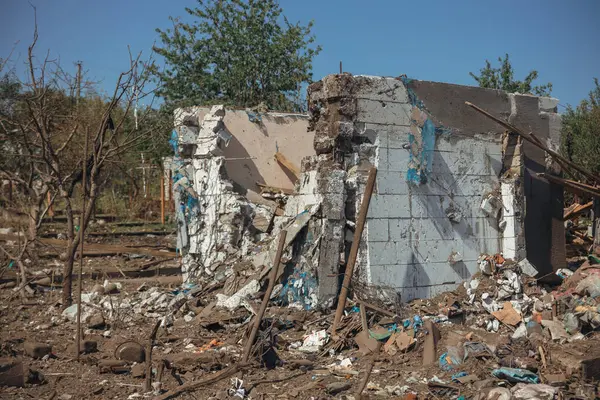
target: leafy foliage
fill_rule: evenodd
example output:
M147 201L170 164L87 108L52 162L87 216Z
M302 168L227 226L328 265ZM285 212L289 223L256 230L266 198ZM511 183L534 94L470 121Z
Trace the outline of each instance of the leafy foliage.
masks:
M296 110L303 106L293 100L303 85L312 81L312 61L322 48L311 46L315 39L311 34L312 22L304 26L298 23L292 24L283 16L277 0L198 0L199 7L185 9L194 20L192 24L187 24L171 17L173 28L163 31L158 29L163 45L154 50L165 59L165 70L154 69L154 73L161 82L159 93L169 105L183 106L220 103L240 107L254 107L262 103L271 109L284 110Z
M597 78L594 81L595 87L591 90L587 99L582 100L576 108L569 106L566 111L562 116L562 142L561 147L562 151L567 158L588 170L596 174L600 174L600 84Z
M469 73L478 83L480 87L503 90L510 93L522 93L533 94L539 96L550 96L552 89L552 84L548 83L544 85L532 86L532 84L538 77L538 71L533 70L527 75L523 81L515 80L514 75L514 70L510 62L508 53L504 58L498 57L500 67L494 68L488 60L486 60L486 66L480 70L480 75L478 76L471 72Z

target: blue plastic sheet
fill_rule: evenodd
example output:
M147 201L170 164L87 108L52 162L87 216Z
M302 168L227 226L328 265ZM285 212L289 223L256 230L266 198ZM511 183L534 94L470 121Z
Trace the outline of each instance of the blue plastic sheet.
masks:
M442 370L446 371L450 371L454 369L457 365L461 364L461 360L458 359L446 352L441 355L439 359L439 365Z
M467 376L468 374L469 373L463 371L452 375L451 380L454 382L458 383L461 382L457 379L459 378Z
M525 369L511 368L500 368L492 371L492 375L497 378L506 380L511 383L530 383L535 384L540 382L539 377L534 373L530 371Z

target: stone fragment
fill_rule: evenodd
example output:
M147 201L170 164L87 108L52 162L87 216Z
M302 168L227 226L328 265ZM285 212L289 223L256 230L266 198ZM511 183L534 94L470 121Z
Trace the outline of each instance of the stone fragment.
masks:
M351 386L352 386L350 382L335 382L328 384L326 387L326 392L330 395L334 395L347 390L351 388Z
M127 365L127 361L117 360L107 360L99 360L98 365L100 373L120 373L127 372L131 369Z
M88 340L83 340L80 344L80 351L79 349L80 354L88 354L93 353L98 351L98 346L96 341ZM75 342L70 348L69 353L71 354L75 354L76 352L75 350L77 345Z
M145 376L146 368L145 364L134 364L131 369L131 373L132 377L137 378L144 378Z
M92 289L92 293L96 293L97 294L102 295L105 293L105 289L104 286L100 285L101 284L96 284Z
M52 346L44 343L30 342L24 342L24 348L25 354L31 357L36 359L40 359L47 355L52 354Z
M29 369L27 374L26 383L32 385L39 385L47 383L47 381L43 373L37 370Z
M88 321L88 327L92 329L100 329L104 327L106 323L104 318L102 314L93 314Z
M23 387L25 383L24 378L22 361L20 359L10 358L0 358L0 387L4 386L19 387Z

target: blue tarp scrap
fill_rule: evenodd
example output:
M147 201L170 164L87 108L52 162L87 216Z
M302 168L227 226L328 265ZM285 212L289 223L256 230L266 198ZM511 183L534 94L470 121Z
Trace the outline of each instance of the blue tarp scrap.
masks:
M426 183L427 179L427 175L431 173L433 160L433 156L435 148L436 130L434 123L428 118L421 129L421 145L418 154L415 155L413 151L414 147L418 145L413 133L409 133L409 141L411 149L409 156L409 168L407 172L407 181L419 184Z
M445 371L449 371L453 370L456 366L462 363L462 361L454 357L447 352L441 355L439 359L439 365L441 369Z
M171 147L175 155L177 156L178 152L178 135L176 131L174 129L169 140L169 144Z
M512 368L500 368L492 371L492 375L497 378L506 380L511 383L531 383L536 384L540 382L538 375L526 369Z
M304 271L295 270L288 278L287 281L284 285L280 294L280 298L283 305L288 305L294 303L298 303L302 304L305 310L311 310L311 305L310 296L315 293L318 287L317 279L311 274Z
M262 115L259 113L253 111L247 110L246 111L246 112L250 121L251 122L255 123L259 123L262 122Z

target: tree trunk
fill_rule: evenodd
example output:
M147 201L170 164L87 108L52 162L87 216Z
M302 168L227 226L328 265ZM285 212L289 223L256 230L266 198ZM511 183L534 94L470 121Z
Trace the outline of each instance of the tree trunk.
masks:
M77 245L74 241L69 243L66 253L67 257L63 271L62 295L63 305L62 303L63 308L69 307L72 303L72 276L76 253Z
M73 240L69 239L69 244L67 248L67 258L64 269L63 276L63 307L69 307L72 303L72 276L77 253L79 249L80 243L83 239L92 213L95 206L97 187L93 181L91 185L90 195L84 210L82 207L79 223L79 230L78 234L73 234ZM70 202L67 203L67 219L72 225L73 221L72 210L70 206ZM73 232L72 226L69 226L69 231ZM83 258L83 253L78 256ZM92 174L92 178L94 178L96 174Z
M74 249L76 249L73 212L70 199L67 193L63 192L63 197L66 203L65 211L67 219L67 236L68 244L66 250L66 261L63 270L62 297L63 302L62 303L63 308L69 307L72 303L72 275L75 258L75 253Z

